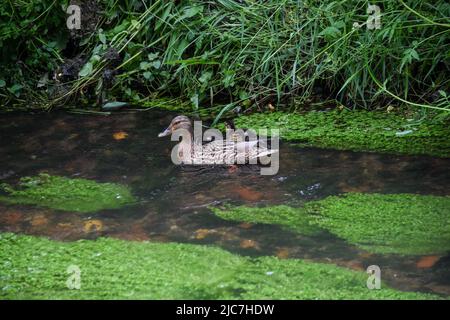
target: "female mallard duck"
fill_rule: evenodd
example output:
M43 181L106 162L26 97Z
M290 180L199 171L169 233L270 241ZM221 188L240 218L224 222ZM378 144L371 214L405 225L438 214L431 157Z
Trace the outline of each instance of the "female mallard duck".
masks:
M245 164L247 163L256 164L258 158L271 155L279 150L272 150L260 145L262 141L257 139L249 141L237 141L233 139L229 140L222 140L214 141L204 144L199 141L194 139L193 134L192 122L188 117L181 115L174 118L166 129L157 136L162 137L170 135L176 131L182 129L187 133L187 139L183 138L179 144L176 156L179 163L188 164Z
M236 129L233 119L229 119L224 121L225 129L226 127L226 132L231 132L231 133L228 138L235 142L239 142L243 141L248 140L249 135L247 129L241 129L243 128Z

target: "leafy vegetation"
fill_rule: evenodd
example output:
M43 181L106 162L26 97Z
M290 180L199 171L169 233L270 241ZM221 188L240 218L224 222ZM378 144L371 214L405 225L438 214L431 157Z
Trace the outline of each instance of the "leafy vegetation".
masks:
M48 71L55 70L59 64L63 62L63 51L67 44L68 34L63 27L66 17L65 11L62 10L58 2L66 3L69 1L39 0L30 1L3 1L0 5L0 97L4 109L6 103L32 102L33 98L39 95L40 88L45 74L48 81ZM39 107L32 104L28 107Z
M395 101L420 107L448 110L449 78L448 51L450 6L447 1L383 0L373 2L381 9L381 28L373 28L373 12L367 13L369 2L365 0L349 1L314 0L250 1L223 0L212 2L189 0L176 2L156 0L147 2L114 0L88 1L82 7L82 31L67 30L65 10L68 1L35 0L26 2L4 2L0 7L0 14L5 22L0 24L2 53L8 58L3 59L0 78L1 95L11 103L20 99L37 101L27 106L50 107L66 103L69 98L90 101L92 96L101 97L97 103L122 99L139 104L147 103L157 94L183 97L192 104L193 111L212 104L223 104L220 114L230 111L277 104L294 97L300 106L311 102L311 98L319 92L324 99L337 100L349 107L371 108L380 104L387 105ZM25 64L15 64L18 51L19 58Z
M317 112L313 111L302 114L281 112L263 113L257 113L250 115L245 115L235 119L235 123L237 127L257 129L262 128L279 128L281 137L286 140L299 141L306 145L338 149L360 151L373 151L406 154L421 154L445 157L450 157L450 128L448 120L436 118L432 120L418 113L409 114L405 113L401 114L389 113L385 111L372 111L358 110L350 111L345 109L341 111L337 110L326 112Z
M280 206L261 208L251 208L243 206L224 209L214 208L213 212L220 217L227 220L272 224L278 224L305 235L313 234L322 228L368 251L380 253L392 253L406 255L419 255L445 253L450 251L450 197L445 197L403 194L393 194L389 195L349 193L343 196L331 196L322 200L307 202L304 207L292 208L285 206Z
M0 237L0 244L2 248L0 252L0 296L4 299L183 299L395 299L438 299L435 295L411 292L403 292L392 289L383 284L381 290L368 290L366 286L367 274L330 265L307 262L295 259L283 260L273 257L265 257L253 259L235 255L221 249L214 247L172 243L140 243L104 238L96 240L83 240L75 242L58 242L36 237L3 233ZM68 289L66 283L73 274L68 267L74 265L80 269L80 290Z
M369 251L383 253L413 254L417 255L445 253L450 251L450 197L443 197L405 194L382 195L378 194L348 194L343 197L329 197L323 200L307 204L306 209L311 213L319 213L314 218L315 223L340 237Z
M128 189L124 186L111 183L100 183L85 179L73 179L45 174L41 174L34 177L25 177L21 179L17 189L5 184L0 186L8 195L0 195L0 201L15 204L29 204L67 211L86 212L98 211L104 209L114 209L136 201Z

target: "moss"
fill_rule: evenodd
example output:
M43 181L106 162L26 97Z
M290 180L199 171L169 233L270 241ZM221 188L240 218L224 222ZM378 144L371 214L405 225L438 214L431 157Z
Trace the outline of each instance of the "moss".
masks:
M83 212L91 212L106 209L112 209L120 207L135 201L134 197L126 187L118 184L110 183L100 183L85 179L73 179L45 174L41 174L34 177L25 177L20 180L17 190L8 185L3 185L2 188L7 194L6 196L0 196L0 201L13 204L28 204L52 208L61 210Z
M430 120L423 120L419 122L409 121L406 116L378 111L367 111L363 110L353 111L345 110L341 111L336 110L327 112L320 112L312 111L304 114L276 112L270 113L257 113L236 118L235 123L237 127L258 129L263 128L280 128L280 134L283 139L294 141L301 141L304 145L344 150L385 152L399 154L407 154L430 155L444 157L450 157L450 126L443 121L434 123Z
M225 220L267 224L277 224L282 226L287 229L297 232L304 235L311 235L320 231L321 229L311 223L311 219L305 211L298 208L295 208L284 205L279 206L265 207L254 207L240 206L236 207L228 206L224 209L220 209L215 207L210 207L216 215Z
M368 290L366 286L367 274L330 265L307 262L300 260L280 260L274 257L252 258L242 257L214 247L172 243L142 243L106 238L73 242L57 242L42 238L5 233L0 235L0 296L4 299L119 299L261 299L265 298L284 299L434 299L438 297L428 294L409 292L401 292L387 287L382 283L382 290ZM69 290L66 286L66 281L72 275L67 273L67 268L71 265L79 266L81 273L81 289Z
M348 194L343 197L332 196L320 201L308 203L306 207L309 212L319 213L314 218L315 223L340 237L369 251L383 253L411 254L415 255L444 253L450 250L450 197L445 197L403 194L382 195L378 194Z
M302 208L293 208L285 206L280 206L260 208L252 208L243 206L224 209L213 208L214 213L223 219L248 222L277 224L305 235L310 235L316 232L319 228L323 228L353 244L372 252L381 253L392 253L406 255L437 254L450 251L450 197L429 196L405 194L395 194L391 195L350 193L342 197L332 196L321 200L308 202Z

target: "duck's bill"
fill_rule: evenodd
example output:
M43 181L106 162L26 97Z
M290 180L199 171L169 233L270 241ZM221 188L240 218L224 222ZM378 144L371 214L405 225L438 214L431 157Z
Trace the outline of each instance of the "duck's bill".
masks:
M158 137L163 137L167 136L171 134L171 130L168 128L166 129L162 132L158 134Z

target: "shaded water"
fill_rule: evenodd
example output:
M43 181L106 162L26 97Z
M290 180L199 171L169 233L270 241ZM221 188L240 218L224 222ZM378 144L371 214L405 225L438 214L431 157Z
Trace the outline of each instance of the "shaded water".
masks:
M299 206L302 202L346 192L411 193L449 195L450 160L427 157L411 157L302 148L286 143L281 144L279 173L275 176L261 176L257 167L240 167L235 173L223 168L198 169L175 167L169 159L173 143L168 139L158 139L157 134L172 120L170 114L153 111L137 113L123 113L110 116L88 116L60 113L36 115L5 115L0 120L0 182L15 183L22 176L33 176L41 172L57 175L92 179L102 182L115 182L128 185L140 200L137 205L117 210L106 210L91 214L56 211L50 209L0 204L0 230L44 236L59 240L93 239L100 236L109 236L128 240L173 241L216 245L243 255L275 255L281 258L299 258L335 264L362 271L372 263L381 266L384 280L393 287L400 289L450 294L450 257L408 257L367 253L326 232L313 236L302 236L275 226L224 221L211 213L208 206L224 203L255 205L290 204ZM418 261L440 259L432 267L423 268Z

